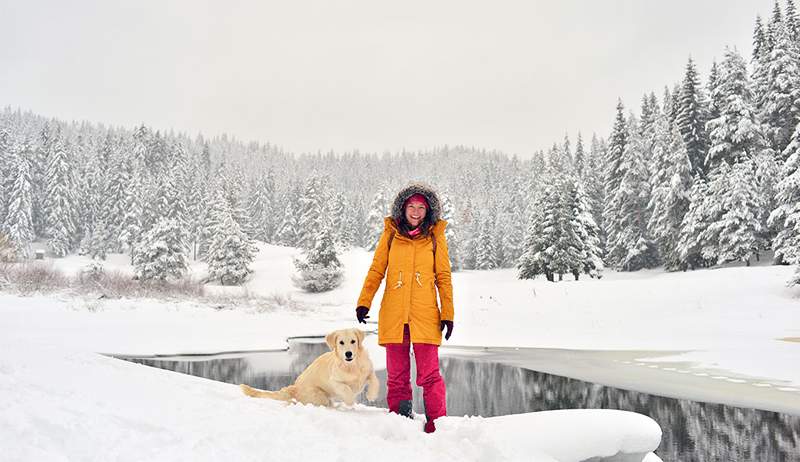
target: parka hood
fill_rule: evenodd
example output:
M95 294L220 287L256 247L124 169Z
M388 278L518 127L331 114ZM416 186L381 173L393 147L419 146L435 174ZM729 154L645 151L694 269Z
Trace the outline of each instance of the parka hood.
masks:
M421 182L411 182L398 193L393 202L391 210L391 217L395 223L399 223L404 213L403 206L404 202L410 197L415 194L422 194L426 199L429 205L428 213L431 218L431 223L434 224L441 219L441 204L438 195L431 186Z

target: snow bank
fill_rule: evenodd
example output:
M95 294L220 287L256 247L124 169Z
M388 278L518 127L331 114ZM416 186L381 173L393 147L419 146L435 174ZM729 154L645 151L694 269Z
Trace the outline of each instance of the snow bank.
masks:
M352 408L329 409L247 398L235 386L134 364L86 352L65 350L64 345L20 345L11 351L6 343L0 351L0 444L4 461L44 461L67 460L96 461L215 461L222 460L253 461L275 460L290 461L329 460L366 461L483 461L487 460L578 461L591 457L625 453L645 454L658 446L661 434L656 423L646 417L626 412L590 410L547 412L486 419L446 417L440 421L437 433L430 435L422 433L423 416L413 421L389 413L384 409L358 405Z

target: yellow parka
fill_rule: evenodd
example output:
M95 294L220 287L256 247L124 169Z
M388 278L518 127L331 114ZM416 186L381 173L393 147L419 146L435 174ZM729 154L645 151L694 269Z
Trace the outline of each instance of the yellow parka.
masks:
M437 220L432 227L430 235L411 238L400 234L391 216L384 220L384 228L358 300L358 306L370 307L374 296L384 277L387 281L379 313L379 344L402 343L405 324L409 324L411 343L441 344L440 320L454 320L454 311L451 278L451 269L445 232L447 221ZM432 239L436 239L435 251Z

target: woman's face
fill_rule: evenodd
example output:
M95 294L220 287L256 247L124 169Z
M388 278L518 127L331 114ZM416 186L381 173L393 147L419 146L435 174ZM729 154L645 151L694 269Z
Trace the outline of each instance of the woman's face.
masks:
M411 202L406 206L405 213L406 219L411 226L413 228L417 227L423 220L425 218L427 210L425 205L419 202Z

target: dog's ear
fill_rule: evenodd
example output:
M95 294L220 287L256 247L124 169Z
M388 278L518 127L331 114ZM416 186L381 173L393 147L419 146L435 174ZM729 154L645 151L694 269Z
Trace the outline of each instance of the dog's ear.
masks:
M332 351L335 350L336 344L336 338L338 331L335 331L328 334L325 339L327 344Z
M358 341L358 347L361 348L363 347L363 341L365 337L365 332L360 329L355 329L356 336Z

